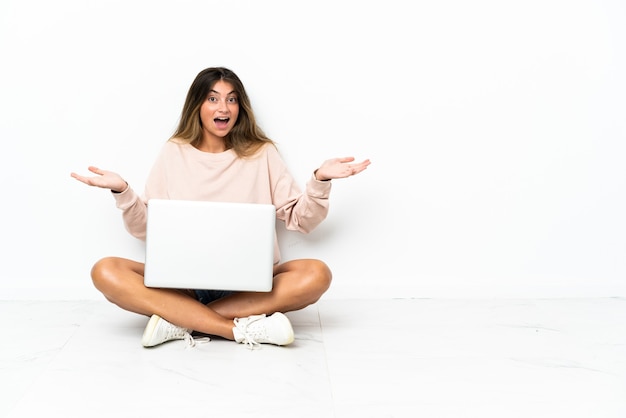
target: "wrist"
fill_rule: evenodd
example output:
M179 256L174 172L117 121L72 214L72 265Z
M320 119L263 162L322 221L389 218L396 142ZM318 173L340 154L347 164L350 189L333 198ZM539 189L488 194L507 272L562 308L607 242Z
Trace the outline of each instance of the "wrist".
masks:
M318 181L327 181L331 180L329 178L327 179L322 178L319 176L318 175L318 170L315 170L314 173L314 178Z
M111 189L111 192L115 194L119 194L124 192L128 188L128 184L126 181L125 184L121 189L122 190L117 190Z

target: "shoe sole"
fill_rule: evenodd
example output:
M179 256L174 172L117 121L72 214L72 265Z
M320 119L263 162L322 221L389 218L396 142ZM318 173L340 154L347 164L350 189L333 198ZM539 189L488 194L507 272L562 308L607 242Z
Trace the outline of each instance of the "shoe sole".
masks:
M145 347L151 347L155 345L150 343L150 341L154 333L156 327L160 319L159 315L152 315L144 331L142 338L142 345Z

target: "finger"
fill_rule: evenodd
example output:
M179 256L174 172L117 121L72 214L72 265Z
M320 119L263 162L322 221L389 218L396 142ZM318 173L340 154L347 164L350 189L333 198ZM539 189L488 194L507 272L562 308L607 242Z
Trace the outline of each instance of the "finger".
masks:
M370 164L369 161L367 162L363 162L356 164L350 166L357 170L361 171L363 170Z
M104 171L94 166L90 166L89 165L88 170L94 173L99 175L103 175L104 173Z
M81 182L86 184L90 185L90 182L88 178L77 174L75 173L71 173L71 177L72 177Z
M338 158L337 160L342 163L348 163L353 161L356 159L353 157L345 157L341 158Z
M368 167L369 163L369 162L365 163L362 163L355 165L352 166L353 170L352 175L357 174L363 171Z

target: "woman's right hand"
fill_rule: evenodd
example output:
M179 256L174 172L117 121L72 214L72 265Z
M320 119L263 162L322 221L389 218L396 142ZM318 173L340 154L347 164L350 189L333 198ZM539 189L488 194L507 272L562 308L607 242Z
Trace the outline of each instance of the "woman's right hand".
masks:
M112 191L117 193L125 191L128 186L127 182L118 174L110 171L102 170L93 166L91 166L87 169L98 176L87 177L72 172L70 176L81 182L91 186L109 189Z

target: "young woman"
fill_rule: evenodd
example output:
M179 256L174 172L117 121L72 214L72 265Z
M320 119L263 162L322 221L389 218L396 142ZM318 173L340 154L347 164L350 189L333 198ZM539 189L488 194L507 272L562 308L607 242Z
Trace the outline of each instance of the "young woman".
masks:
M329 159L313 172L303 192L294 181L274 144L257 125L248 96L238 76L227 68L215 67L200 71L189 89L176 132L164 145L149 175L143 195L137 194L119 174L92 166L87 169L96 176L83 176L71 172L72 177L86 184L111 190L128 231L138 239L145 239L147 203L150 198L224 201L273 204L276 208L276 217L285 222L287 229L309 233L327 216L331 179L345 178L362 172L370 164L369 160L356 163L352 157ZM317 301L330 286L332 274L325 262L314 259L292 260L282 263L276 242L273 291L269 292L229 292L206 290L147 288L143 283L144 264L133 260L115 257L102 258L93 266L91 274L95 287L111 302L126 310L151 317L142 337L142 345L149 347L177 339L186 339L192 344L191 331L217 336L254 346L263 343L286 345L294 340L293 328L284 312L299 310Z

